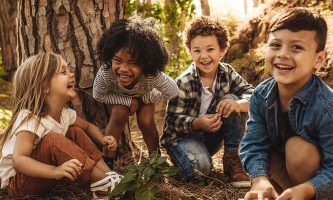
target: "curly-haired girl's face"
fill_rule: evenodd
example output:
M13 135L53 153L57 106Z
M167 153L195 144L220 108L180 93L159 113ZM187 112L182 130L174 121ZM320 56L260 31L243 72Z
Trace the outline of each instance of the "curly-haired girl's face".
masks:
M132 89L136 84L138 82L138 78L140 75L142 70L141 69L139 65L138 67L136 60L130 57L130 56L126 51L118 50L120 51L116 52L111 61L112 65L112 72L116 75L118 83L122 85L124 87L128 89Z

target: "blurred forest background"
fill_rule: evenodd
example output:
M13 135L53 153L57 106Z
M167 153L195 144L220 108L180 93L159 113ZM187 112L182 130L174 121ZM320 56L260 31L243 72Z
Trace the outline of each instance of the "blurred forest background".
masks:
M108 28L111 22L118 19L136 15L143 17L153 17L157 19L157 28L163 36L171 54L171 59L165 71L171 77L175 78L188 67L191 61L185 50L181 37L181 33L186 22L196 15L209 15L221 18L229 29L231 46L222 61L229 63L250 83L255 86L269 76L265 67L264 61L266 37L268 23L272 16L282 10L290 7L303 6L320 12L327 21L329 28L328 39L326 48L329 55L328 62L316 73L333 89L333 65L332 61L333 51L333 0L169 0L43 0L0 0L0 132L6 128L11 115L10 99L11 83L11 78L17 67L27 57L42 51L48 51L60 54L68 62L70 66L75 68L76 86L78 98L70 102L70 106L76 110L80 116L104 129L109 115L105 105L100 104L92 99L91 92L93 80L100 64L96 59L95 51L97 42L104 30ZM168 177L162 184L152 183L159 186L163 199L229 199L233 200L241 197L245 194L245 190L238 190L233 188L226 182L222 172L221 155L217 154L214 158L214 169L210 177L203 177L204 183L184 183ZM136 126L135 115L130 120L121 144L125 146L130 143L129 148L132 152L116 162L119 171L121 166L134 164L138 158L138 146L145 147L141 140L139 131ZM65 181L50 194L46 199L91 199L88 185L72 185ZM165 110L165 102L161 102L156 108L156 121L159 131L162 127ZM0 194L0 199L10 199L3 190Z

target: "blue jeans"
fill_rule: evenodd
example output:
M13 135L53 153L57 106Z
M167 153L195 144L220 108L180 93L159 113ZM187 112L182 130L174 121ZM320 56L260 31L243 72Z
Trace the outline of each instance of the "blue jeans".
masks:
M196 131L194 134L190 134L180 139L175 141L169 145L166 149L168 154L175 165L179 167L178 175L185 178L189 180L193 179L196 175L195 170L197 170L206 175L209 174L213 166L211 157L219 151L222 146L224 141L224 153L238 151L238 147L241 140L244 135L246 119L246 113L233 113L227 118L222 118L223 123L219 131L213 133L200 130Z

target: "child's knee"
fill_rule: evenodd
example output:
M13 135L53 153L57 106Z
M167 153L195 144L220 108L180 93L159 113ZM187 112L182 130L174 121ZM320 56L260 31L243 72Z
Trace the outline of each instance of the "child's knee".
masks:
M113 105L111 111L111 118L112 120L120 122L125 121L127 122L129 116L129 112L128 107L120 105Z
M320 150L313 144L307 141L299 136L294 136L289 139L286 143L285 149L286 155L286 163L288 166L288 168L298 169L303 168L316 168L320 167L320 164L322 157ZM310 160L311 158L311 162L307 162ZM308 156L310 155L311 157Z

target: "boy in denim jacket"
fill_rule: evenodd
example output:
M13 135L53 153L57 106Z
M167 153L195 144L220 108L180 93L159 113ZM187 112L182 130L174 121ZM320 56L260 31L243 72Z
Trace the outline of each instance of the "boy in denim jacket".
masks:
M229 45L228 40L228 32L222 21L217 19L206 16L200 16L187 23L183 35L185 45L194 62L176 80L179 90L178 95L173 99L168 101L167 112L161 143L166 149L168 154L175 165L179 167L178 175L190 180L197 176L196 170L206 175L209 174L213 166L211 156L218 152L223 145L224 147L224 154L223 159L224 173L229 176L231 182L234 187L250 187L249 176L243 171L238 153L238 146L245 132L246 116L249 105L249 100L254 88L249 84L229 65L220 61L227 51Z
M244 169L249 173L252 185L251 190L245 195L244 200L265 198L279 200L325 199L333 195L333 91L317 76L313 72L321 67L326 62L327 54L324 50L327 36L327 25L325 21L319 14L304 8L297 7L288 9L276 15L270 23L266 55L266 65L272 77L264 81L256 87L250 101L248 130L241 142L240 155Z

